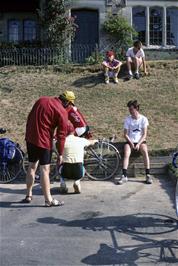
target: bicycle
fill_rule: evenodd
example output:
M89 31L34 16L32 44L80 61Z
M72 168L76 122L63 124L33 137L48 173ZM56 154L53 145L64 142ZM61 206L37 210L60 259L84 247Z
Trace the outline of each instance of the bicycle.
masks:
M172 161L172 165L176 168L178 168L178 145L176 149L176 150L173 154Z
M94 146L90 146L86 148L85 156L84 160L84 164L86 172L86 176L92 180L101 181L108 180L110 179L116 174L118 170L120 165L120 161L121 157L119 152L117 148L108 140L102 139L97 142Z
M172 164L177 170L178 166L178 147L177 145L176 150L173 154L172 159ZM177 217L178 215L178 181L177 179L175 194L175 200L176 212Z
M109 140L101 139L93 146L88 146L85 150L84 164L85 170L85 176L92 180L98 181L102 181L111 179L116 173L119 169L121 156L118 150ZM60 180L60 175L56 164L57 158L57 151L54 143L52 151L52 156L50 170L50 181L52 182L56 180ZM40 174L39 167L36 172L35 181L39 182L40 178ZM26 156L23 163L24 165L25 172L27 171L28 163L27 157Z
M10 144L11 142L14 148L14 149L12 158L8 158L5 156L5 148L1 147L0 158L0 183L3 184L11 182L17 178L23 170L23 166L24 154L22 150L21 149L19 144L14 142L7 138L0 138L1 141L5 143L5 141L9 141ZM0 128L0 134L4 134L6 133L6 129Z

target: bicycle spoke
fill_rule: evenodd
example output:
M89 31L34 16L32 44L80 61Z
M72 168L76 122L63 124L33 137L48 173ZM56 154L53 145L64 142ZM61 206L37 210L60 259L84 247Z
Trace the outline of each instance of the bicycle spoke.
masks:
M119 153L117 149L111 144L106 142L102 142L95 146L89 147L86 151L85 157L85 161L86 175L90 178L96 180L106 180L112 177L116 172L118 168L120 159Z

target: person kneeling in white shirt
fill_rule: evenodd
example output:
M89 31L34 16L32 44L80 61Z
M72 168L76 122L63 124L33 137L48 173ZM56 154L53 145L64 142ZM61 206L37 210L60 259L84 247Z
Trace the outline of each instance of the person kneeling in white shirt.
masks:
M73 179L75 180L73 186L75 194L76 193L81 193L81 186L80 181L82 177L84 177L85 172L84 165L84 148L87 146L93 145L99 140L90 140L83 137L79 137L74 135L75 130L72 124L69 121L68 128L68 135L65 142L63 155L62 164L60 168L59 167L59 171L61 175L60 182L61 182L60 187L60 192L65 193L69 192L65 182L65 179Z

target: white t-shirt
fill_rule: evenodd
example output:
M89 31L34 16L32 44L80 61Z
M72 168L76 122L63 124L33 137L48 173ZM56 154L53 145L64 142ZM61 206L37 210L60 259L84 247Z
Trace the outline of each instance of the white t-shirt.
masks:
M143 134L143 129L147 127L149 124L148 119L143 115L139 114L139 115L138 119L133 119L131 115L128 116L124 121L124 129L128 130L127 131L127 133L130 139L133 143L138 143L141 138Z
M84 147L90 145L90 141L84 138L82 138L72 135L70 135L66 137L65 146L64 144L63 161L65 163L83 163L84 159Z
M133 52L134 47L132 47L128 49L126 53L126 57L130 57L135 58L135 57L140 58L144 58L145 56L145 54L142 48L139 50L138 50L136 54L134 52L134 50Z

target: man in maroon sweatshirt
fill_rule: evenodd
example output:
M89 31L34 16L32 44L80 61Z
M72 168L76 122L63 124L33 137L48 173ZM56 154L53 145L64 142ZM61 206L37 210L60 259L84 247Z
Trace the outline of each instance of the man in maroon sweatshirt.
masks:
M52 150L52 146L54 131L56 131L56 135L58 146L57 145L58 153L58 164L62 163L62 155L64 147L65 140L67 133L68 114L62 104L61 100L57 97L40 97L36 102L32 108L28 116L26 127L26 134L25 138L27 146L27 150L29 162L29 165L26 178L27 193L23 202L30 203L32 199L32 189L35 177L35 173L37 169L39 162L40 168L40 180L45 200L45 206L49 207L54 206L59 206L64 203L52 198L50 191L50 184L49 175L51 158Z

